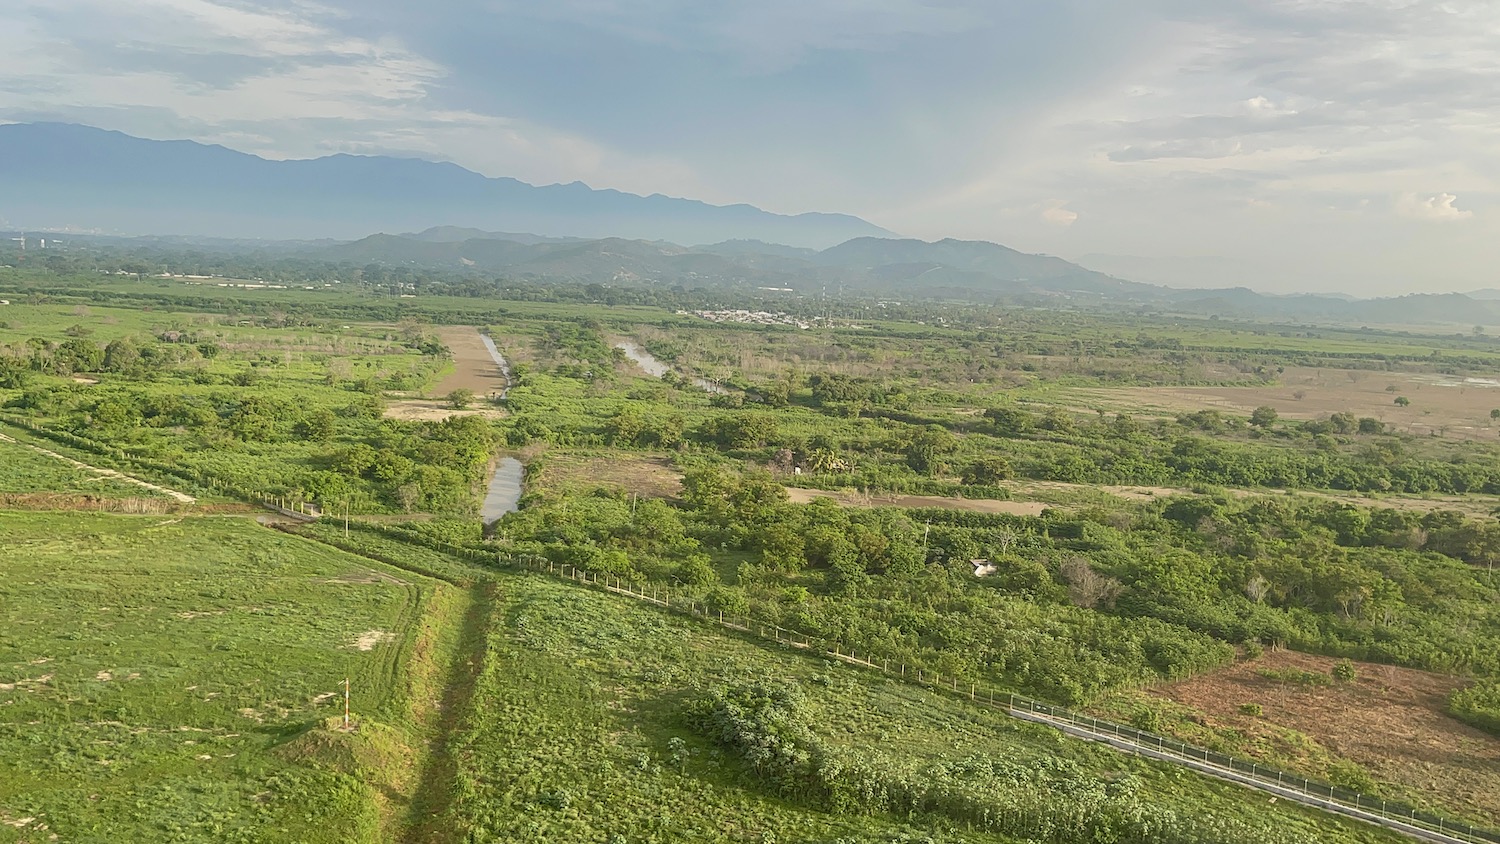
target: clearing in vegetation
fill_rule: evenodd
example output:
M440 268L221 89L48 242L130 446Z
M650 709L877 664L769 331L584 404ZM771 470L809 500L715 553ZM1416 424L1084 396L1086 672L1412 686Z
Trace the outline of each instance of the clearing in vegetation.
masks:
M430 392L435 396L445 397L455 390L464 389L472 391L479 401L484 401L488 396L500 394L506 388L507 383L503 373L488 351L478 330L465 326L439 328L436 335L451 352L454 370L443 378Z
M1312 420L1343 412L1379 419L1396 430L1418 436L1436 436L1494 441L1500 433L1500 425L1489 413L1500 405L1500 383L1491 372L1488 377L1436 374L1432 372L1335 369L1288 367L1273 386L1091 388L1068 391L1073 400L1088 405L1129 412L1171 414L1210 409L1247 416L1260 406L1271 406L1287 419ZM1396 399L1405 397L1411 403L1402 407Z
M1500 739L1465 724L1448 715L1448 698L1466 682L1449 676L1379 664L1355 663L1355 680L1341 681L1333 677L1336 659L1282 651L1148 691L1190 709L1208 731L1238 734L1241 752L1307 771L1309 776L1338 775L1337 760L1349 760L1367 769L1378 781L1395 787L1381 791L1388 797L1408 800L1424 792L1442 795L1440 805L1479 821L1500 816ZM1300 746L1287 738L1286 729L1305 737L1307 744ZM1317 770L1333 761L1334 770Z

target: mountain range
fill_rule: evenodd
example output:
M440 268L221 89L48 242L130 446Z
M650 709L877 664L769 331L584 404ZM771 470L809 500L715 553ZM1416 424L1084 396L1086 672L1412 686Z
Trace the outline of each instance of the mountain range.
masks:
M837 289L894 294L989 299L1004 295L1101 296L1147 292L1157 288L1116 279L1052 257L1027 254L991 242L946 240L930 243L918 240L861 237L821 251L741 239L688 248L667 242L613 238L597 240L541 238L446 228L405 235L378 234L349 243L308 247L303 254L325 260L509 275L513 277L598 283L655 283L789 288L809 292Z
M69 123L0 124L0 217L21 228L94 231L130 235L165 234L274 239L356 238L373 231L408 231L448 225L464 225L557 237L653 239L690 243L749 238L820 249L860 236L890 236L890 232L856 217L837 214L778 215L747 205L716 206L694 200L593 189L581 183L535 186L510 178L490 178L453 164L414 159L340 154L309 160L273 160L193 141L157 141Z

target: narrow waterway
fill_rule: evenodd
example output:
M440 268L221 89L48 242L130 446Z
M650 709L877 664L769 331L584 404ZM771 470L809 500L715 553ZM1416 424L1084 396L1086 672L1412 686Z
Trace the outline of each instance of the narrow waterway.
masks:
M671 367L656 358L647 350L633 341L620 341L614 345L623 352L625 356L649 375L659 378L674 370ZM730 389L710 380L696 376L692 376L687 379L697 387L710 393L721 394L729 393Z
M489 354L498 366L504 380L504 385L499 394L500 399L506 398L513 382L511 370L508 363L498 349L489 335L481 333L480 337Z
M519 510L519 501L523 493L524 467L520 461L512 457L505 457L499 463L492 477L481 511L482 520L487 526L509 513Z

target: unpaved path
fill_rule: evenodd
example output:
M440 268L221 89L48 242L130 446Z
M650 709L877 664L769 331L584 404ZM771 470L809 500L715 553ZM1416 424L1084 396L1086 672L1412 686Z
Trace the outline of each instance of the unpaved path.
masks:
M508 388L508 380L500 365L493 359L478 329L466 326L452 326L439 329L438 334L443 343L451 350L456 370L441 381L434 390L436 395L445 396L457 389L469 389L479 398L502 394Z
M96 467L74 460L63 455L35 445L19 441L0 433L0 441L22 446L44 455L64 462L75 468L108 478L136 485L168 496L182 503L195 503L197 499L184 493L154 484L122 473L115 470Z
M846 506L867 507L936 508L993 514L1003 514L1027 516L1039 516L1052 505L1041 502L1031 502L952 498L936 496L904 495L874 495L790 487L786 490L792 503L806 504L818 498L831 498Z

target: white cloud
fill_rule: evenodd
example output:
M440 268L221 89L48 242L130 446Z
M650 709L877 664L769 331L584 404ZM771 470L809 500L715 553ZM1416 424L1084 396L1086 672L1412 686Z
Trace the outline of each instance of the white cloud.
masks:
M621 155L595 140L528 120L442 106L432 96L448 78L448 69L390 36L358 37L345 32L343 13L300 0L245 6L230 0L20 0L21 14L0 26L7 49L0 52L0 119L62 119L158 138L190 138L275 158L311 157L335 152L392 153L458 161L469 168L539 183L583 181L643 193L659 191L690 193L702 187L689 167L664 157Z
M1413 194L1405 194L1396 201L1396 209L1399 214L1415 219L1438 222L1449 222L1467 220L1473 217L1473 211L1456 208L1457 196L1447 193L1423 197Z
M1055 200L1048 203L1041 212L1040 216L1046 222L1052 225L1066 228L1071 226L1078 220L1080 215L1076 212L1066 208L1067 202Z

